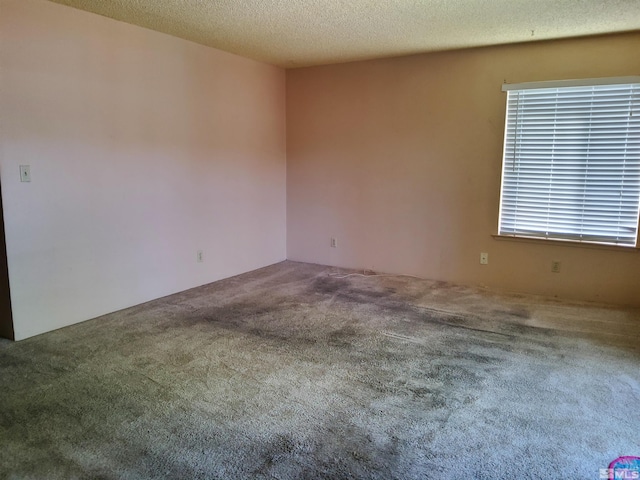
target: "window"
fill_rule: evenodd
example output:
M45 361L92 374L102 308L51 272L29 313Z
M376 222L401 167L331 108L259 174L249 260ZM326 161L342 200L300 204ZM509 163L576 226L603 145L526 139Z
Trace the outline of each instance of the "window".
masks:
M499 223L499 235L637 246L640 191L640 77L627 77L616 79L597 79L581 81L545 82L502 86L508 96L504 148Z

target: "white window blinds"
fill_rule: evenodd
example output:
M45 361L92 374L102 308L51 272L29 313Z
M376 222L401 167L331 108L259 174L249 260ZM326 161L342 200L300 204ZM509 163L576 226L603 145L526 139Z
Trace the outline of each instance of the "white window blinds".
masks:
M507 88L508 92L499 225L499 234L507 235L561 239L635 246L637 240L640 188L640 78L633 83L560 86L543 88Z

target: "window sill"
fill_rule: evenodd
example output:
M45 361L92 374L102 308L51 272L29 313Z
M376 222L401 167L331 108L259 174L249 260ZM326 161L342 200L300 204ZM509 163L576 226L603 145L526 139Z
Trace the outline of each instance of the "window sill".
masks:
M542 244L558 246L575 247L602 250L608 250L621 252L640 253L640 247L614 245L612 244L604 244L566 240L529 237L493 234L491 235L495 240L506 241L513 241L523 243Z

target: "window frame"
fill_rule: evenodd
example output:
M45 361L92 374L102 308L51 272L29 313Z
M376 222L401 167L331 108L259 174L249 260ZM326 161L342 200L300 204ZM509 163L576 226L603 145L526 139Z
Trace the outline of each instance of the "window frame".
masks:
M628 251L640 251L640 207L636 221L635 244L610 242L588 239L568 238L559 236L555 237L553 235L539 236L514 233L505 233L501 231L503 215L503 199L505 192L505 170L507 162L507 154L509 118L509 102L505 97L504 139L502 151L500 189L497 228L497 233L491 236L498 239L509 239L539 243L551 242L557 244L613 249ZM501 86L504 93L513 90L524 90L554 88L585 87L621 84L640 84L640 76L628 76L624 77L593 78L586 79L531 82L512 84L505 83Z

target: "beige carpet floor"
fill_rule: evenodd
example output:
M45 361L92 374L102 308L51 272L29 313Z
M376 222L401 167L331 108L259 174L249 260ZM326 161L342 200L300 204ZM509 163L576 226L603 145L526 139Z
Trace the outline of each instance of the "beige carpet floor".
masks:
M0 478L19 479L121 478L292 479L322 478L427 479L599 479L599 470L620 455L640 455L640 311L591 304L564 302L523 295L508 295L409 277L343 275L350 272L308 264L285 262L16 343L0 341Z

